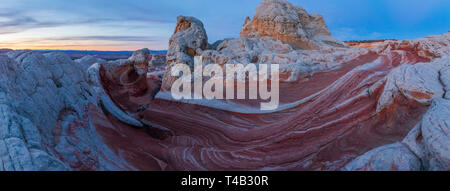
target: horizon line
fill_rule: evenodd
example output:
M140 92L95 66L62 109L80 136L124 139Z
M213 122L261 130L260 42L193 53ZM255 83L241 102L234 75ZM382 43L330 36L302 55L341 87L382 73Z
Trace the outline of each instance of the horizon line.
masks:
M0 48L0 50L3 49L7 49L16 51L19 50L27 50L44 51L90 51L107 52L133 52L141 49L129 50L98 50L90 49L92 50L86 49L27 49L29 48L23 49L5 48ZM151 51L168 51L165 49L159 49L161 50L146 48L149 49ZM143 49L145 48L140 48Z

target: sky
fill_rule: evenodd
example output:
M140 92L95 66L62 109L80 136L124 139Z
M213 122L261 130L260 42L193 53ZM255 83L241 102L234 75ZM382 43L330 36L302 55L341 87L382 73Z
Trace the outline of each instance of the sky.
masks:
M134 50L142 48L149 48L153 50L162 50L167 49L168 41L174 30L177 16L181 15L197 17L204 23L210 43L221 39L238 37L246 16L252 16L261 0L69 0L0 0L0 48L25 49L96 50ZM428 35L441 34L450 30L450 0L288 0L293 4L302 6L310 13L318 13L323 15L326 23L334 36L340 40L410 39L423 37Z

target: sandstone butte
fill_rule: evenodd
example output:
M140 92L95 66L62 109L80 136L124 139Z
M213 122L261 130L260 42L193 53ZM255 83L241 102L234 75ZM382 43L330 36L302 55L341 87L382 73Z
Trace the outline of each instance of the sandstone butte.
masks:
M252 19L246 18L240 38L227 39L210 44L202 22L195 18L180 16L174 33L170 40L167 57L150 56L148 49L136 51L130 59L107 61L89 56L74 60L62 53L43 54L27 50L1 50L0 55L0 170L382 170L450 170L450 33L413 40L379 42L363 46L348 46L332 37L321 15L310 15L302 8L283 0L263 0ZM193 56L203 56L203 65L235 63L278 64L281 70L280 95L281 102L278 111L261 112L258 106L259 100L203 101L181 102L170 99L170 86L174 79L168 73L175 62L193 64Z

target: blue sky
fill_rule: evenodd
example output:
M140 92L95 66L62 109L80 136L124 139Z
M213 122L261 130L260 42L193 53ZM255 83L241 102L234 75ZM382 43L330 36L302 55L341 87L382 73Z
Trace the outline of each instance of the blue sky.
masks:
M73 0L69 1L59 0L0 0L0 48L60 49L99 50L133 50L145 47L153 49L167 49L168 40L174 29L177 15L195 16L204 22L211 43L222 38L238 37L243 23L246 16L252 16L257 6L261 0L133 0ZM310 13L318 13L324 15L325 20L334 36L341 40L393 39L408 39L444 33L450 30L450 0L296 0L290 0L291 3L302 6Z

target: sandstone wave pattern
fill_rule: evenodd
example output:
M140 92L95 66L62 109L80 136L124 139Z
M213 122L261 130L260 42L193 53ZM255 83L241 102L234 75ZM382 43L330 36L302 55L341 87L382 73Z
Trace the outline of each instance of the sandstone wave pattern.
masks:
M242 170L450 170L450 33L412 40L379 42L368 47L350 47L335 39L327 28L322 16L307 13L304 9L283 0L263 0L252 19L246 19L239 38L222 40L211 44L201 21L193 17L179 16L166 56L151 56L148 49L137 50L129 59L107 61L89 56L74 60L62 53L40 53L28 50L5 50L0 52L0 170ZM170 69L179 62L193 66L195 56L201 56L204 66L211 64L277 64L280 69L280 107L275 111L261 112L258 104L260 100L225 100L181 102L170 98L170 88L176 78L170 75Z

